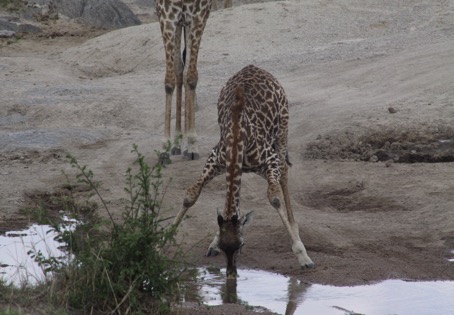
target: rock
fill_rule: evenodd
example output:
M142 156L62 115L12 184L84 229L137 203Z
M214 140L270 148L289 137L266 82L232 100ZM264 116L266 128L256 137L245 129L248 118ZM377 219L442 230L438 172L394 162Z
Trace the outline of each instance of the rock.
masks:
M388 109L389 113L393 114L396 113L397 113L397 109L393 108L394 107L389 107Z
M76 0L72 1L62 0L55 0L53 3L55 11L85 24L103 29L115 29L142 24L137 17L129 8L126 4L119 0L105 0L101 1L97 0Z
M392 157L387 151L383 150L378 150L373 157L375 156L380 161L386 161L392 159Z
M17 29L17 23L13 22L11 18L9 17L0 17L0 31L16 31Z
M10 38L15 36L16 34L16 32L7 30L0 30L0 38Z
M4 17L0 17L0 37L7 38L12 37L16 35L16 33L38 33L42 30L38 27L30 24L22 23L19 18L7 16L2 16Z
M17 31L20 33L38 33L42 31L41 28L38 27L30 24L19 24L18 27Z
M377 156L375 155L374 155L370 157L369 161L372 162L378 162L379 160Z

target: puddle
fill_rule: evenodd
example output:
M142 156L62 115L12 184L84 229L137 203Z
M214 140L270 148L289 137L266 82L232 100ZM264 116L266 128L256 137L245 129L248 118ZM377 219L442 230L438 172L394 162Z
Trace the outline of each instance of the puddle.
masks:
M449 262L454 262L454 250L451 250L450 253L453 257L449 258L448 259Z
M16 286L20 286L24 284L31 285L35 285L46 278L43 269L27 253L31 250L36 253L41 252L45 258L54 257L63 262L70 259L64 251L59 248L63 245L53 239L58 235L50 225L42 225L34 224L24 230L6 232L4 235L0 235L0 278L7 283L10 283ZM75 223L67 225L70 229L74 227Z
M407 314L418 315L434 314L443 315L454 314L454 281L414 282L399 280L387 280L376 284L351 287L338 287L303 283L297 279L263 271L251 270L239 270L239 278L236 283L225 283L225 269L217 272L210 272L205 269L199 269L198 290L204 304L213 306L225 303L238 303L263 307L279 314L290 314L299 315L304 314L345 315L362 314L373 315L396 314L403 315Z

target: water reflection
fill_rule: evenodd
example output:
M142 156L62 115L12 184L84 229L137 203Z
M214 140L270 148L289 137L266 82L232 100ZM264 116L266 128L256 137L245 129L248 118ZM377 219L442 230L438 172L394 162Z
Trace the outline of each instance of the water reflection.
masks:
M31 258L29 252L37 253L41 253L44 259L52 257L62 262L72 259L60 248L63 245L53 239L58 235L51 226L45 225L33 224L28 228L23 230L6 232L4 235L0 235L0 278L7 283L10 283L16 286L27 285L34 285L44 280L46 275L43 270L35 260ZM70 223L66 228L70 230L75 228L76 222L64 216L63 220Z
M237 281L225 281L225 270L214 272L209 272L205 269L199 269L199 283L200 287L199 292L203 299L203 303L207 305L218 305L224 303L242 303L250 305L264 307L279 314L291 315L310 314L338 315L351 314L365 314L369 315L398 314L427 315L431 314L450 315L454 314L454 281L412 282L397 280L388 280L372 285L349 287L338 287L304 283L295 278L267 272L254 270L239 270L239 277Z
M231 280L227 280L221 288L222 294L221 292L223 304L224 303L238 303L237 286L237 280L233 280L229 279Z
M454 262L454 254L454 250L451 250L450 253L453 257L453 258L448 258L449 263L450 262Z

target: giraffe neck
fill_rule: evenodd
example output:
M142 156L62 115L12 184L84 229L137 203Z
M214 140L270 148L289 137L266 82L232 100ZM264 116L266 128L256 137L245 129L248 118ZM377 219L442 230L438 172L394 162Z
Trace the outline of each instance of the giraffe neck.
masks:
M242 114L244 106L244 90L240 85L235 92L235 104L231 107L232 123L226 141L226 172L227 192L224 216L226 219L230 219L235 214L239 216L239 208L240 194L244 147L244 130L242 127L242 122L243 116Z

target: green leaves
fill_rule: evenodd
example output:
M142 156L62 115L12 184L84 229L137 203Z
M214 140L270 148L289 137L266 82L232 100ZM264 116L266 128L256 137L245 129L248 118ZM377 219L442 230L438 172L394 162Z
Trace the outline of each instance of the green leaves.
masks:
M44 259L39 253L30 253L51 271L65 269L64 278L59 281L65 290L56 293L59 298L63 295L68 306L86 311L114 312L123 314L152 313L169 307L170 297L175 296L180 275L184 269L180 261L181 253L176 246L175 235L176 231L171 224L168 224L169 216L163 217L162 203L169 180L163 178L164 166L158 161L152 166L146 163L146 157L138 151L137 145L133 145L132 153L136 155L134 163L126 172L126 186L124 190L129 199L129 203L122 213L122 222L114 221L112 213L99 191L100 183L95 181L93 172L86 166L81 165L73 155L67 156L70 165L78 171L76 178L78 183L90 187L91 192L87 198L98 197L110 219L108 224L100 224L99 220L94 224L82 218L73 232L59 226L55 227L59 240L64 242L72 251L74 258L70 266L60 266L52 258ZM170 246L174 249L171 256L166 255Z

